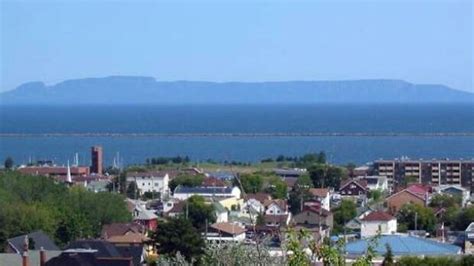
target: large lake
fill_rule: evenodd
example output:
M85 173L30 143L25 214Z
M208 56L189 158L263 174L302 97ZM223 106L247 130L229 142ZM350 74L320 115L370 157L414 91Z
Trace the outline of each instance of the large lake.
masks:
M280 154L296 156L309 152L326 151L330 160L335 163L363 163L377 159L407 156L414 158L474 158L474 105L337 105L291 105L177 106L70 106L52 107L28 106L20 107L0 106L0 161L11 155L17 163L25 163L30 159L53 159L59 164L71 159L76 151L84 164L89 164L89 149L91 145L100 145L104 147L106 163L110 164L114 155L119 151L126 164L144 162L147 157L183 155L189 155L193 160L242 161L255 161L268 157L274 157Z

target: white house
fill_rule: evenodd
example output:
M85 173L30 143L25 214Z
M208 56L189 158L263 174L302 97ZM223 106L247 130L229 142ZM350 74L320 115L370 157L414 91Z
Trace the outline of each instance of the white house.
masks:
M216 216L216 223L224 223L228 222L228 211L218 202L213 202L212 204L214 208Z
M309 188L309 192L313 198L314 199L320 202L322 208L328 211L330 211L330 192L328 188L311 188L310 190Z
M127 173L127 184L134 182L136 183L140 195L146 192L159 192L162 199L169 194L169 177L168 173L164 172L145 172L141 173Z
M288 206L286 200L277 199L275 200L266 200L264 203L265 208L264 219L266 226L272 226L276 227L288 225L291 219L291 215L288 210Z
M241 242L245 240L245 229L237 224L233 223L229 223L223 222L225 223L215 223L209 226L207 233L205 236L207 241L220 243L221 242Z
M251 198L244 202L244 203L241 209L242 214L248 215L251 214L255 214L262 213L265 211L265 207L259 200L252 198Z
M205 197L234 197L240 200L241 196L241 190L237 187L187 187L180 185L174 189L173 198L181 200L185 200L194 195L197 195Z
M266 208L265 210L265 214L268 215L284 215L288 214L288 207L286 201L279 199L275 200L267 200L264 204Z
M375 211L370 213L361 219L361 237L363 238L377 235L380 231L380 234L392 234L397 232L397 222L396 218L389 214L385 212L381 211Z

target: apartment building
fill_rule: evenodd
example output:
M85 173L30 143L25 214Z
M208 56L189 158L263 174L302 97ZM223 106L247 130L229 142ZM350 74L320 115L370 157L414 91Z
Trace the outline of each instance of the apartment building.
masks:
M386 177L390 183L394 182L398 183L409 178L413 178L416 182L436 185L460 185L464 187L470 187L474 182L474 160L451 160L447 159L433 160L411 160L403 158L404 159L386 160L379 160L374 162L374 171L377 175Z

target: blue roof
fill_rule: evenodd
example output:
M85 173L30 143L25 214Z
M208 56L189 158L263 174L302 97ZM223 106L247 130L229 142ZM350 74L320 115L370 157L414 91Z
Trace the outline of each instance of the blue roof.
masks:
M384 255L386 252L386 244L389 244L392 249L393 255L398 256L412 255L414 256L425 255L429 256L444 255L454 255L460 252L461 248L451 244L443 243L432 240L414 236L404 235L382 235L378 241L378 245L375 249L378 255ZM349 255L360 255L365 254L367 247L367 239L362 239L346 244L346 250Z

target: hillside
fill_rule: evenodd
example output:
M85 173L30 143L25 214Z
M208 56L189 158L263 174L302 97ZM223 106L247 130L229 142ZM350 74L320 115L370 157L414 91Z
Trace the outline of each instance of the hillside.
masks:
M474 94L457 90L441 85L414 84L399 80L358 80L336 81L296 81L274 82L227 82L177 81L158 81L150 77L112 76L112 77L69 80L54 85L48 86L41 82L32 82L21 85L15 89L0 94L0 103L9 105L24 104L168 104L233 104L250 103L254 104L291 103L422 103L445 102L474 102Z

